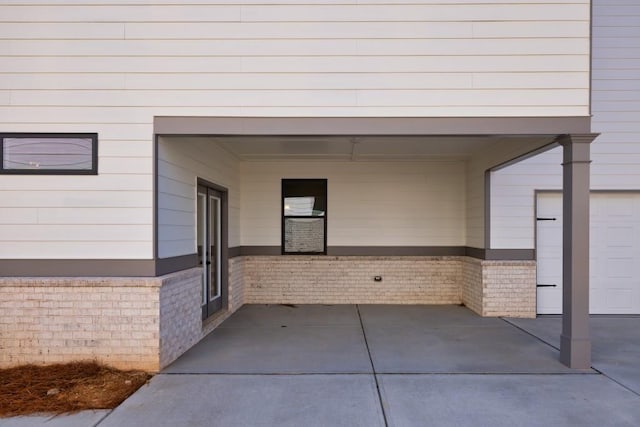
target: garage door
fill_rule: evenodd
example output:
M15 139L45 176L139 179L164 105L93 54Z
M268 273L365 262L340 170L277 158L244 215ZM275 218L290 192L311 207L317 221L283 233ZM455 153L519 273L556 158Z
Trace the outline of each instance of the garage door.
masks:
M640 193L591 193L590 270L590 313L595 314L640 314ZM558 314L562 312L562 197L560 193L539 193L537 203L537 231L536 235L537 255L537 280L538 284L537 299L537 309L539 314Z

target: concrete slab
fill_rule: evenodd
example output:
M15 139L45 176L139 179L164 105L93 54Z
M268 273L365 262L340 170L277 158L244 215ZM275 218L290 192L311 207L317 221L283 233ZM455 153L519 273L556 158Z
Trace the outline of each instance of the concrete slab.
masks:
M381 373L569 373L574 372L560 363L558 359L558 351L503 321L501 325L494 327L440 327L436 328L364 327L376 372Z
M95 411L83 411L73 414L53 416L55 415L27 416L5 418L0 418L0 427L95 427L111 410L97 410Z
M330 327L277 327L257 328L220 328L215 330L166 369L165 373L259 373L263 374L304 373L371 373L372 369L361 327L334 326Z
M558 349L560 346L560 336L562 327L561 316L557 316L540 316L534 319L505 318L504 320L526 331L534 336Z
M227 320L221 324L218 328L240 328L251 327L255 328L289 326L347 326L360 327L360 321L355 305L296 305L263 304L259 305L244 305Z
M459 326L467 326L476 328L487 326L501 326L502 320L498 318L481 317L465 307L457 305L360 305L359 310L365 327L373 328L393 326L412 328L429 328Z
M640 426L640 397L600 375L381 375L379 380L389 426L426 426L431 425L512 427L547 426Z
M142 388L107 417L100 427L152 426L156 427L171 426L276 426L383 426L384 422L373 376L367 375L258 376L244 375L159 375L154 377L148 386Z
M592 366L618 382L640 394L640 332L640 316L591 316L590 321L592 340ZM545 341L557 347L559 346L559 338L561 331L561 316L543 316L535 319L506 319L510 322Z

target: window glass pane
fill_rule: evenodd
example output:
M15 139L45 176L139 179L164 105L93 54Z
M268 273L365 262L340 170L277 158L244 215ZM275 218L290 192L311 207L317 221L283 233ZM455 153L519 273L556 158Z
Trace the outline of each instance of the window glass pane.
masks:
M326 208L326 180L298 180L292 179L290 180L283 180L284 216L308 216L310 217L325 216Z
M324 218L285 218L285 223L284 244L285 252L324 252Z
M316 197L310 196L308 197L285 197L284 212L286 216L324 216L325 211L316 209Z
M3 138L3 168L13 170L92 170L93 163L92 146L92 138L29 138Z
M282 179L283 229L283 240L282 245L283 253L322 253L326 251L325 244L326 238L325 234L327 210L327 179Z

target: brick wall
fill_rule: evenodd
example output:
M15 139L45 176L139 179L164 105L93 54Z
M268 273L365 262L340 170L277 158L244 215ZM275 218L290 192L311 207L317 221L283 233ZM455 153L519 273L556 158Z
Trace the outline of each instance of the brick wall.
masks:
M483 315L483 296L482 261L478 259L467 257L461 259L462 276L461 289L462 301L468 308L480 315Z
M338 304L457 304L461 302L482 316L535 317L535 261L485 261L464 257L362 257L310 256L244 256L229 260L229 308L202 323L200 310L201 270L196 268L155 278L0 278L0 368L25 363L49 363L93 359L122 368L135 368L155 371L165 367L221 323L245 303ZM374 282L374 276L382 276L382 282Z
M0 283L0 368L23 363L52 363L73 360L95 359L122 368L137 368L153 370L158 368L158 342L159 338L158 321L160 280L155 279L91 278L1 278Z
M536 263L532 261L483 261L483 305L484 309L482 315L492 317L501 316L535 318L536 314Z
M237 257L229 259L229 277L228 281L229 291L229 304L228 308L230 312L234 312L241 307L245 303L244 274L244 263L241 257Z
M169 275L163 282L160 292L160 309L159 320L160 324L159 361L159 367L166 366L199 341L202 337L202 318L201 303L202 281L202 269L196 268Z
M97 360L125 370L131 368L156 371L166 366L196 343L243 304L242 270L238 269L239 259L230 260L229 308L202 324L200 304L201 286L201 269L195 268L155 278L0 278L0 368L25 363L52 363L76 360Z
M245 284L245 303L338 304L342 303L379 304L456 304L461 302L460 284L461 280L461 266L459 257L400 257L296 256L243 256ZM374 282L374 276L382 276L382 282Z
M472 258L464 258L462 266L462 299L464 304L472 310L483 316L492 317L503 316L532 318L536 317L536 261L484 261Z

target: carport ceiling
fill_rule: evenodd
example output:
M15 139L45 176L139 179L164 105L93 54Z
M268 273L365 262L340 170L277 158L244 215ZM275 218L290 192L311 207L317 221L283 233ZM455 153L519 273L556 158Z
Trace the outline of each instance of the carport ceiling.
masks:
M511 142L515 145L537 141L542 146L553 142L555 135L516 136L512 135L497 135L451 136L278 136L237 136L211 137L214 141L242 160L308 159L366 161L387 160L446 159L466 159L483 150L490 149L493 144Z

